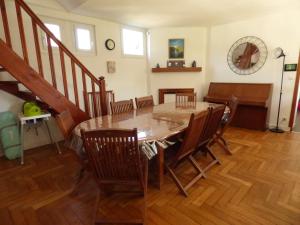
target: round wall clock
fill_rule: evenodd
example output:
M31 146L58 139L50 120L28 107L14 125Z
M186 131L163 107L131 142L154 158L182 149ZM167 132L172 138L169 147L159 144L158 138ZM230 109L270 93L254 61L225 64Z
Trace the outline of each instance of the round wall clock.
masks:
M115 42L111 39L107 39L105 42L105 47L109 50L113 50L115 47Z
M267 57L268 53L267 48L264 42L260 39L256 37L251 36L241 38L232 45L228 53L227 60L229 66L232 71L240 75L249 75L254 73L258 71L265 64Z

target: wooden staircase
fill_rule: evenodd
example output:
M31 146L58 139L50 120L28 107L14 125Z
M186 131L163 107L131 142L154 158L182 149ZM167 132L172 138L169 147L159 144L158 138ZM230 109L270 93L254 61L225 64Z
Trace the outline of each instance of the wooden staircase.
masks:
M35 102L44 110L46 110L54 114L57 112L53 110L47 105L47 104L39 100L32 92L28 91L20 90L19 86L20 82L18 81L0 81L0 89L25 101L30 101Z
M100 105L101 111L101 115L107 115L107 94L105 88L105 81L103 77L98 79L69 51L49 30L38 17L23 0L14 0L16 10L15 13L18 23L19 33L19 43L12 43L9 21L4 0L0 0L1 14L5 40L0 38L0 72L6 71L14 77L17 81L0 81L0 89L25 100L35 101L42 106L54 110L52 111L58 113L69 110L73 118L76 122L84 121L90 117L89 109L92 107L86 98L87 93L100 93L100 102L92 102L91 104ZM44 66L46 63L42 60L41 47L38 33L40 30L46 38L47 55L48 53L47 62L51 70L47 73ZM29 41L26 38L28 32L32 32L34 46L30 46L35 50L37 69L35 69L30 59L27 46ZM55 64L51 41L56 43L59 54L59 65ZM30 18L32 26L25 28L23 19L24 15ZM18 55L14 47L20 43L22 47L22 55ZM30 92L26 92L19 90L18 85L19 83L23 84ZM63 90L58 88L59 75L62 79ZM66 59L70 62L70 69L66 65ZM46 75L51 76L51 81L46 80ZM71 72L70 76L67 76L68 68ZM60 68L61 73L57 74L57 68ZM80 78L78 72L80 70Z

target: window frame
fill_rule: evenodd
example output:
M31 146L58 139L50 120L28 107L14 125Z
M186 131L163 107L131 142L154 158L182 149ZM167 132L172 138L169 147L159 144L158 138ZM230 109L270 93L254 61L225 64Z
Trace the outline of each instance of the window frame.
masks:
M122 54L124 57L135 58L145 58L147 53L146 44L146 31L144 29L140 28L133 27L127 26L122 26L121 29L121 38ZM141 32L143 36L143 54L141 55L131 54L127 54L124 52L124 48L123 31L124 29L134 31Z
M60 33L60 39L56 38L59 40L62 42L63 42L63 38L64 40L62 33L63 35L63 31L62 29L63 27L61 23L56 20L46 19L42 21L44 22L43 23L46 27L46 23L47 24L57 25L59 27ZM41 29L41 33L42 41L44 49L47 49L48 48L47 41L46 33L42 30ZM52 46L51 44L52 49L54 49L54 50L59 48L59 46Z
M73 22L73 29L74 47L75 51L79 53L90 54L97 54L96 38L95 29L95 25L89 24L85 24L77 23ZM89 50L79 49L78 44L78 40L77 29L80 28L82 29L89 30L90 34L91 41L90 39L91 46L91 50Z

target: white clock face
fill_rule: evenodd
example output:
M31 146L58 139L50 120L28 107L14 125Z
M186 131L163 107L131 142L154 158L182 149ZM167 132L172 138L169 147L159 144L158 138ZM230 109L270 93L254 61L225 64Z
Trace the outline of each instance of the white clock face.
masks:
M105 44L107 49L109 50L113 50L115 47L115 43L112 39L108 39Z

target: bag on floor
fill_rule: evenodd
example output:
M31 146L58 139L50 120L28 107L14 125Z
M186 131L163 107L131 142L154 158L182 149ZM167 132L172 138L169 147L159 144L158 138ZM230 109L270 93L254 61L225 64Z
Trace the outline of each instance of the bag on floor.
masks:
M0 140L1 148L3 151L5 156L10 160L15 159L21 156L21 143L17 120L16 116L11 112L3 112L1 113L0 114Z

